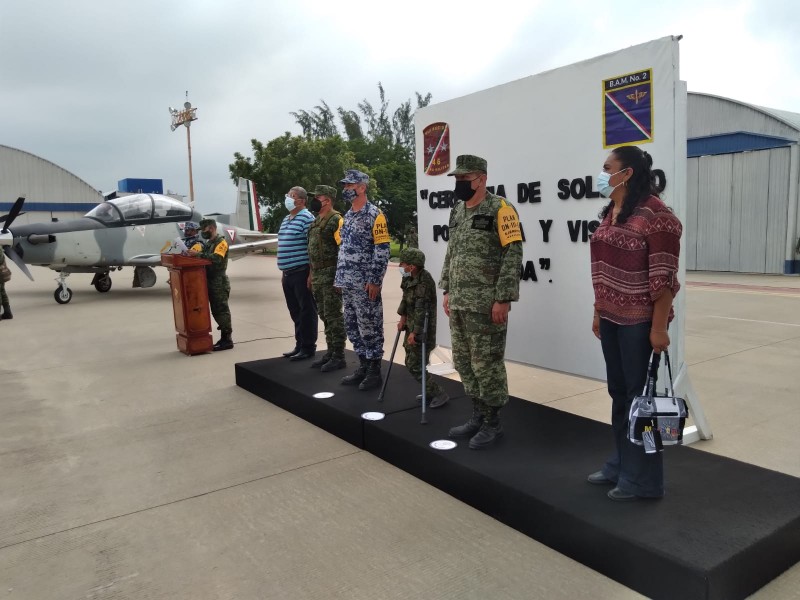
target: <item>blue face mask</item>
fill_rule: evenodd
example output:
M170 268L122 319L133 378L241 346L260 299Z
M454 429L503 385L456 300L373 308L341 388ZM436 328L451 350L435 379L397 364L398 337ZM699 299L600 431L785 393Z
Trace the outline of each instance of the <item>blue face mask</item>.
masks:
M351 202L357 198L358 194L355 189L345 189L342 193L342 199L347 202Z
M286 208L290 212L296 208L294 199L290 196L286 195L284 203Z
M608 198L616 187L623 184L618 184L618 186L610 186L610 177L611 177L628 169L623 169L615 173L611 174L605 172L601 172L597 177L597 191L604 197Z

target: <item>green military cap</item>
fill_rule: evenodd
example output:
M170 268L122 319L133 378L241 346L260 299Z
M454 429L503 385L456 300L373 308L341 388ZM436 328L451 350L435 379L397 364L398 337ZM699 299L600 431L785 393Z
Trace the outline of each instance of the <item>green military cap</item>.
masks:
M425 265L425 255L419 248L407 248L400 252L400 263L422 267Z
M337 190L334 187L326 185L317 185L314 190L314 191L309 193L310 195L315 196L326 196L332 200L336 199Z
M480 157L473 155L459 155L456 160L456 168L448 174L450 176L467 174L475 172L487 173L487 161Z
M217 222L213 219L209 218L205 218L201 220L199 224L201 229L206 227L209 226L215 227L217 226Z

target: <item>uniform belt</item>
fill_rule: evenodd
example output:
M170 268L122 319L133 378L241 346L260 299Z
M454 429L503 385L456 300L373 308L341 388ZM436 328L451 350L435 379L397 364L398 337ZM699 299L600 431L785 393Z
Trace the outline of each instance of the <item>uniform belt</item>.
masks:
M298 273L304 270L308 270L309 266L310 265L306 264L300 266L287 269L286 269L282 271L283 275L288 275L296 273Z
M312 263L312 268L315 270L331 267L333 267L337 266L337 261L335 260L331 260L333 261L323 261L319 263Z

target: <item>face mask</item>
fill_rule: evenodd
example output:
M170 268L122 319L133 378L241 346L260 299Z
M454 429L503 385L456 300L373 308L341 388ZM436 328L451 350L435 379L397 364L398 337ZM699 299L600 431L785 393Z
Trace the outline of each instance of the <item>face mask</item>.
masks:
M403 270L401 273L402 278L407 278L411 277L411 273L407 271Z
M342 193L342 199L347 202L351 202L357 198L358 194L355 189L345 189Z
M286 209L291 212L291 211L295 209L295 202L293 198L292 197L287 195L284 202Z
M455 195L458 200L467 201L471 199L475 193L475 191L472 187L472 180L461 180L456 182L454 191Z
M309 206L309 210L314 213L319 213L322 208L322 204L320 200L316 198L312 198L310 201Z
M210 239L211 237L211 233L207 231L203 231L202 233L201 231L201 237L204 239Z
M611 194L621 183L616 186L610 186L610 177L626 170L627 169L623 169L613 174L609 174L605 172L601 172L597 177L597 184L598 192L604 197L608 198Z

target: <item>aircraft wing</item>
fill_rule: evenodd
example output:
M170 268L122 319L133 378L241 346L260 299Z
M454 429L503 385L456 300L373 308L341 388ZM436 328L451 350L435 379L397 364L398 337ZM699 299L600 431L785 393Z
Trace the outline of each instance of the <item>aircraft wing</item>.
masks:
M273 235L273 239L265 239L257 241L242 243L229 246L228 254L230 259L235 260L241 258L247 254L263 249L264 249L273 244L277 244L277 237L273 234L265 234L268 235Z
M124 264L132 266L161 266L161 254L140 254L125 260Z

